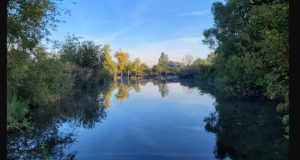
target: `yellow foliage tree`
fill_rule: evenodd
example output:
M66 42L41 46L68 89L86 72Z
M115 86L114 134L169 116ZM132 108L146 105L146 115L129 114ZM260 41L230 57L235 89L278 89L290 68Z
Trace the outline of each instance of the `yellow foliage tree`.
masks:
M116 78L116 74L118 70L117 65L112 59L110 53L110 46L106 44L107 45L104 45L102 49L103 55L103 64L104 68L110 72L110 73L114 75L114 79Z
M118 70L121 74L121 79L122 77L122 75L125 69L126 65L128 62L129 58L129 54L125 52L120 50L121 51L116 51L115 57L117 58L118 62Z

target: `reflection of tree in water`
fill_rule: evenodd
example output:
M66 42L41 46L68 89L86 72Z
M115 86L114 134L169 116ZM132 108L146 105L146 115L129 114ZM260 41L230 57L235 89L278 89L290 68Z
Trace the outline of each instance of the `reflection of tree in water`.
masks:
M192 88L184 86L182 86L183 91L188 94L192 94L193 93Z
M167 96L169 92L169 87L168 89L167 83L158 83L159 91L160 92L162 97L163 97Z
M65 158L70 158L76 156L76 151L68 153L64 153L64 149L67 145L72 144L75 140L73 132L67 133L59 132L56 126L52 126L44 130L35 129L34 131L27 131L18 135L12 135L8 136L8 154L7 158L10 159L47 159L51 157L60 159Z
M140 93L141 89L140 84L138 81L130 82L132 81L128 81L122 82L124 81L119 81L117 82L113 82L103 87L103 92L100 93L99 98L99 99L103 99L104 104L105 108L109 108L111 105L111 97L113 92L117 89L118 89L118 91L115 95L115 96L117 99L118 100L123 100L128 99L130 94L129 91L132 87L135 91L135 92Z
M136 83L132 84L131 87L136 91L134 92L140 93L141 89L139 84L136 80Z
M146 84L144 80L135 80L133 81L127 80L126 83L124 83L128 89L132 89L133 88L136 93L140 93L141 91L141 87L139 86L143 85L142 86Z
M33 111L32 118L32 130L27 130L23 133L8 134L8 158L11 159L65 159L63 158L71 159L76 156L76 151L68 153L64 153L64 149L75 141L75 136L74 134L76 127L92 128L94 127L96 122L99 122L106 117L106 113L104 107L103 99L96 99L101 91L96 87L91 89L77 89L73 95L68 97L64 97L61 102L47 106L39 107ZM72 131L60 131L60 125L67 122L72 123L75 127Z
M205 129L210 132L216 134L216 146L214 152L216 159L224 159L227 157L234 160L238 160L242 159L249 160L256 159L254 160L277 159L288 159L288 146L287 142L284 138L284 128L281 119L282 115L276 111L276 104L273 104L264 100L245 100L230 99L227 95L223 94L211 85L205 83L189 81L180 81L181 85L193 88L193 87L197 87L200 94L208 94L214 97L216 100L215 104L216 112L211 113L205 120L206 124Z
M124 83L120 83L119 85L118 83L118 93L116 94L116 98L119 100L123 100L128 99L129 95L129 91L128 86L127 87Z
M111 105L110 100L113 92L117 87L117 83L113 82L115 83L111 83L105 87L103 94L102 92L104 99L104 104L105 108L107 108L111 107Z
M280 118L281 116L275 111L275 104L273 105L267 102L259 101L242 101L221 99L217 99L216 112L205 118L206 125L205 127L207 131L215 133L217 137L216 142L216 147L214 153L216 158L221 159L228 157L232 159L254 159L258 160L273 159L287 159L288 155L288 148L287 143L283 136L284 130Z

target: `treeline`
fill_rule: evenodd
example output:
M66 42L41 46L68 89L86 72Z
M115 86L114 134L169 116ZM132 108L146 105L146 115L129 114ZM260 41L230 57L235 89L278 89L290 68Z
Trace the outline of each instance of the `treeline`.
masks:
M18 128L27 125L27 113L30 108L41 107L55 103L68 96L71 96L77 88L84 89L97 85L101 82L112 79L108 72L104 68L101 59L102 52L100 46L98 46L92 41L85 41L81 42L71 38L69 38L61 46L58 54L56 54L46 51L46 48L42 46L35 46L31 51L27 52L18 47L9 48L8 53L8 112L8 128Z
M144 62L143 64L139 58L137 58L132 61L130 61L129 57L129 53L126 52L121 50L115 52L114 56L117 60L117 62L114 62L111 55L111 51L110 46L106 44L102 49L103 53L102 59L103 63L103 67L113 76L115 80L119 78L121 79L123 78L123 74L126 73L128 79L129 78L132 76L136 76L137 77L143 75L144 72L149 70L149 68Z
M10 0L8 6L8 27L7 44L8 48L7 55L7 76L8 88L7 93L8 97L7 102L7 114L8 130L12 130L30 127L29 123L30 119L31 110L38 107L42 107L57 103L60 100L73 95L76 89L85 89L90 88L106 80L112 79L109 73L104 67L103 60L103 48L91 41L79 41L79 39L73 36L69 36L65 42L61 42L56 47L57 53L51 51L41 43L43 39L46 39L52 29L55 29L57 23L61 22L57 17L62 11L58 6L60 1L28 1Z
M157 63L152 67L150 67L144 63L143 64L139 58L137 58L132 61L130 60L130 56L127 52L120 50L115 52L114 57L116 58L117 62L113 61L111 54L111 50L109 45L104 45L103 50L103 59L102 57L104 69L105 68L112 76L113 74L114 79L121 79L125 78L130 79L137 79L141 78L158 76L173 75L178 75L186 66L184 63L171 61L166 53L162 52L159 57ZM126 77L123 76L125 75Z
M8 2L7 44L8 48L7 53L7 89L7 114L8 130L22 130L22 128L30 127L31 111L38 107L42 107L57 103L62 100L73 96L76 90L92 88L96 85L105 81L120 78L122 79L123 73L127 73L128 78L133 75L137 77L142 76L144 72L151 73L152 70L138 58L132 61L129 60L129 54L120 50L115 52L114 56L118 62L114 62L110 54L110 45L101 46L92 41L81 41L78 37L72 36L68 36L64 42L54 43L55 52L43 45L42 41L45 40L52 42L48 37L52 31L56 29L58 23L63 22L57 17L65 11L60 8L60 0L38 1L28 1L12 0Z
M204 31L205 38L203 42L215 50L214 56L210 57L205 61L194 62L187 70L186 76L194 76L199 79L203 80L215 86L220 90L234 96L241 97L265 96L280 103L277 107L278 111L288 112L289 104L289 63L288 24L288 18L289 4L287 0L256 0L252 1L246 0L229 0L225 3L219 2L214 3L212 7L212 12L214 16L214 27ZM284 118L284 122L288 125L288 113Z

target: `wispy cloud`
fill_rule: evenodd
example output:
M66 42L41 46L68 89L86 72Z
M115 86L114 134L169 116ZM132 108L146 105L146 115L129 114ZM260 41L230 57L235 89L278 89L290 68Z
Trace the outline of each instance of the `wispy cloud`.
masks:
M178 14L175 16L181 17L196 16L200 16L207 15L209 12L209 10L205 10L203 11L197 11L189 12Z
M121 35L125 33L127 33L131 30L137 27L142 25L145 21L139 21L137 22L136 22L132 24L122 28L118 30L104 38L99 39L101 42L106 43L114 40Z

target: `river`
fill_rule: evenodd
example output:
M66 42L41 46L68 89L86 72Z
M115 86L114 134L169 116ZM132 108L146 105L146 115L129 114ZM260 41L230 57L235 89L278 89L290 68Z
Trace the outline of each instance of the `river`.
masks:
M22 133L10 134L8 138L8 150L10 159L68 159L91 160L102 159L115 160L119 159L126 160L167 160L171 159L178 160L196 160L230 159L234 160L245 159L253 160L288 159L288 143L283 136L284 128L280 119L282 115L275 110L275 104L264 100L249 100L229 99L224 96L215 94L193 82L184 81L172 82L142 81L112 83L101 86L77 90L73 97L65 98L56 104L37 108L32 116L33 130Z

